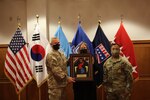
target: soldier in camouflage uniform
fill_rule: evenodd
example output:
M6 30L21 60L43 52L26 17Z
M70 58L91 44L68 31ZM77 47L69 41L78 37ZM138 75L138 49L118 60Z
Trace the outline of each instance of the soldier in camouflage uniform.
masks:
M133 80L132 73L132 66L128 60L123 57L119 56L120 52L120 48L117 44L113 44L111 48L112 57L109 58L104 64L104 71L103 84L105 89L106 95L107 100L129 100L131 92L131 88Z
M59 45L59 40L56 38L52 38L51 42L52 50L47 56L46 60L46 64L49 76L47 81L48 85L48 88L49 100L63 100L65 99L64 95L65 97L65 92L64 90L67 85L67 83L69 83L74 82L74 78L68 76L67 73L67 60L63 53L59 51L58 51L60 44Z

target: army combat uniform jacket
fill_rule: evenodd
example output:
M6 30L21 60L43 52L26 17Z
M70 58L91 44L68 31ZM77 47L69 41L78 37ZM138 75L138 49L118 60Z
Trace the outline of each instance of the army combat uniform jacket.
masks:
M116 93L114 92L122 93L120 92L124 93L125 90L127 90L126 92L130 93L133 80L132 73L132 66L128 60L120 56L119 59L115 60L111 58L113 57L111 57L105 62L103 67L104 71L103 84L105 88L105 91L108 93Z
M48 83L48 88L58 88L65 87L67 84L67 67L66 63L67 65L67 60L64 55L64 54L58 51L53 50L52 52L47 55L46 62L48 72L49 76L47 81Z

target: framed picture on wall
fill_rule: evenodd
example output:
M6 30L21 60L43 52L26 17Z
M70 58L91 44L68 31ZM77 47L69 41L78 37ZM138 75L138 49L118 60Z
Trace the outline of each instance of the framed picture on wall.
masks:
M71 77L73 77L77 80L75 81L82 81L93 80L93 73L92 60L92 56L89 54L71 54L70 59L71 63L70 68L71 66L70 72L71 70Z

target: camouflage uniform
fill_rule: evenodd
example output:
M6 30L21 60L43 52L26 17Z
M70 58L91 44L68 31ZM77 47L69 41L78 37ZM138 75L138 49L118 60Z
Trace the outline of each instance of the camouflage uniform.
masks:
M48 72L49 76L47 81L48 85L49 100L63 100L63 99L65 95L64 92L65 94L64 90L67 84L67 67L66 69L67 64L67 60L64 55L64 54L58 51L54 50L52 52L47 55L46 62Z
M110 57L104 64L104 75L103 84L105 88L105 91L107 96L107 100L129 100L131 89L132 84L133 80L132 73L132 65L126 60L128 59L125 59L120 56L119 59L115 60Z

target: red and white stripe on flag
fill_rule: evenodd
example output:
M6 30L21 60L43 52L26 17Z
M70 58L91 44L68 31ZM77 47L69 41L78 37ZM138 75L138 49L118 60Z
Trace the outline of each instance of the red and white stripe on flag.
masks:
M6 54L5 65L4 70L6 75L11 81L14 85L16 89L16 92L19 93L20 93L22 89L26 86L29 81L31 81L32 77L32 72L31 72L29 56L28 51L27 45L25 41L22 36L21 30L19 29L18 28L10 43L8 46L8 48Z

